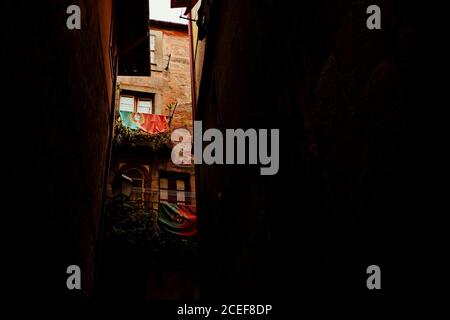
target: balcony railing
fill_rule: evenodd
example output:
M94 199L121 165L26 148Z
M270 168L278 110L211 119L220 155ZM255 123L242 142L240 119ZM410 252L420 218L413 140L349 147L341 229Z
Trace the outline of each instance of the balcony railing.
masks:
M132 187L130 195L132 201L140 201L144 203L149 202L158 203L162 201L177 204L183 204L195 206L196 204L196 194L197 193L183 190L163 189L146 188L142 188ZM138 199L135 197L139 197Z

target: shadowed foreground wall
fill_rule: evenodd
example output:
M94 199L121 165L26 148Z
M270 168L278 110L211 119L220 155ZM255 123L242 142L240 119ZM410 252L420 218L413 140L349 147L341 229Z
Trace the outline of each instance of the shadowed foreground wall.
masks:
M366 267L375 263L381 267L383 294L420 293L419 288L432 285L442 276L438 221L444 202L443 177L444 132L443 99L444 89L439 77L445 60L443 55L444 19L432 4L415 4L403 1L376 1L382 9L382 31L369 31L366 27L366 9L372 1L297 1L294 5L269 1L214 1L209 28L197 118L204 121L203 128L280 128L280 170L277 176L260 176L258 166L199 166L200 233L202 237L204 265L204 297L288 298L283 288L290 287L300 295L330 297L378 295L366 289Z
M109 58L108 45L102 49L101 36L109 38L112 5L110 1L78 1L82 14L82 30L70 31L66 27L68 1L42 1L36 2L2 1L2 10L8 17L2 31L2 74L6 84L2 101L2 127L5 131L2 138L2 158L7 161L2 170L6 173L2 213L7 221L2 224L7 239L2 243L6 247L7 257L4 261L8 271L5 275L10 295L36 299L50 297L77 296L88 297L92 295L96 244L99 227L107 150L112 93L112 76ZM71 292L66 289L66 267L73 264L80 265L82 272L82 291Z

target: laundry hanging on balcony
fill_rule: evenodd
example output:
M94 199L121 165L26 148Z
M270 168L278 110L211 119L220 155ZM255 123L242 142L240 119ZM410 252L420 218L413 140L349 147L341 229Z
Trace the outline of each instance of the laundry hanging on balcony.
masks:
M195 207L189 205L175 204L171 203L161 202L159 205L159 214L158 219L160 227L169 232L176 235L185 236L193 236L197 233L196 220L197 220L196 211Z
M119 111L120 116L123 126L133 129L140 129L148 133L152 134L163 133L169 131L169 126L167 117L163 115L148 114L131 112L125 111Z

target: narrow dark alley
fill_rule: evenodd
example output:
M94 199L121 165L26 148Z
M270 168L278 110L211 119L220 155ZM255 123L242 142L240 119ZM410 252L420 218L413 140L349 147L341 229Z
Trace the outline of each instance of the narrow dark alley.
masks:
M163 301L200 303L270 305L276 311L277 301L294 308L302 296L324 304L343 299L344 307L361 300L370 304L399 297L436 294L445 276L444 220L448 196L444 105L446 58L444 48L446 18L442 9L430 3L413 3L400 0L302 0L287 4L279 1L170 0L56 0L34 1L2 1L3 22L1 44L4 78L3 164L6 173L3 196L4 210L5 291L10 298L79 301Z

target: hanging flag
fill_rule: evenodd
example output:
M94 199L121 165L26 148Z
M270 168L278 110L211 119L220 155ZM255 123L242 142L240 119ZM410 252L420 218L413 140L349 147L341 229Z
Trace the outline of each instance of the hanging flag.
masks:
M161 227L167 231L174 234L182 236L194 236L197 232L196 222L197 220L195 207L189 205L173 204L174 203L161 202L159 205L159 213L158 220Z
M167 132L169 128L167 117L163 115L147 114L123 111L119 111L120 117L122 121L122 125L135 130L140 129L148 133L153 134Z

